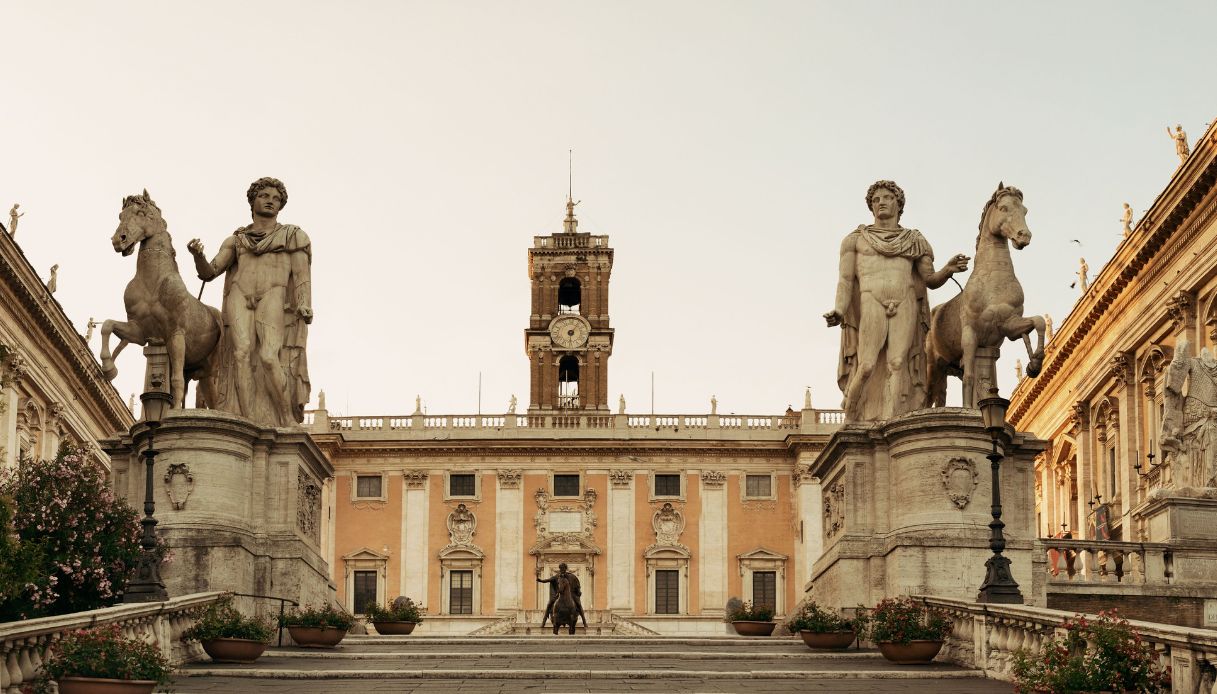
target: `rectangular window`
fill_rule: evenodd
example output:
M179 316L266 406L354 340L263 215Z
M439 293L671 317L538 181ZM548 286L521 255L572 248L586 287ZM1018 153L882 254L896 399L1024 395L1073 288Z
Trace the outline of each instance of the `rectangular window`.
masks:
M451 474L449 477L449 496L454 497L472 497L476 495L475 474Z
M772 497L772 477L769 475L754 475L750 474L746 476L746 496L751 497Z
M377 582L376 571L354 571L353 576L354 583L353 594L353 604L354 612L360 614L364 613L369 603L379 603L377 592Z
M356 496L363 498L380 498L382 495L382 477L378 475L359 475L357 478Z
M1109 451L1108 480L1109 478L1108 491L1108 500L1114 499L1117 488L1117 474L1116 451L1113 446Z
M655 474L655 496L663 496L680 497L680 474Z
M473 572L469 570L450 571L450 614L459 615L473 615Z
M766 606L776 611L776 572L772 571L755 571L753 574L753 605L757 607Z
M655 570L655 614L679 614L679 570Z
M580 475L576 474L554 474L554 497L576 497L580 496Z

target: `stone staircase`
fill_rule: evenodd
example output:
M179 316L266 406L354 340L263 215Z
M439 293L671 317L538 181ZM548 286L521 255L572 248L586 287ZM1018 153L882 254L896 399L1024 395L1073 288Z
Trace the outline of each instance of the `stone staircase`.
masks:
M468 635L480 637L513 635L517 636L552 635L552 624L548 621L543 629L541 625L545 610L521 610L516 613L473 631ZM576 628L576 636L627 636L658 635L654 631L606 610L584 610L588 622L585 628L580 620ZM564 628L562 634L569 635Z
M343 691L458 691L512 692L516 691L611 692L627 691L678 692L733 691L795 692L815 691L834 692L933 691L937 694L1009 692L1010 684L983 678L982 672L938 662L923 666L893 666L874 651L813 652L794 637L749 638L731 637L696 638L674 637L546 636L487 636L437 637L349 636L335 649L271 648L256 664L242 665L199 662L181 668L174 690L186 694L194 692L291 692L297 694Z

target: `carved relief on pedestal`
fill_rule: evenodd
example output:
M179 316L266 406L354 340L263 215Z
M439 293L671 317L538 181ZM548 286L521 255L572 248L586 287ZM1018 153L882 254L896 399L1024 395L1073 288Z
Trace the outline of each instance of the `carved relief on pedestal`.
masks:
M472 539L475 532L477 522L475 514L462 502L449 513L446 522L450 537L449 547L473 545Z
M193 475L186 463L169 464L163 479L167 494L175 510L183 510L194 487Z
M616 488L629 488L632 483L634 475L633 470L625 469L614 469L609 472L609 479L612 486Z
M832 537L838 532L843 531L845 526L845 485L841 482L836 482L823 492L824 531L825 537Z
M405 470L402 474L407 488L425 488L428 478L428 472L421 470Z
M319 542L319 538L321 511L321 485L303 471L298 469L297 525L298 530L315 542Z
M520 487L522 474L521 469L506 469L498 471L498 476L500 487L504 489L515 489Z
M709 488L719 488L723 487L727 478L727 474L720 471L704 471L701 475L703 485Z
M965 509L970 502L970 498L978 483L978 474L975 463L970 459L960 457L950 459L944 466L941 472L942 482L948 497L957 508L961 510Z

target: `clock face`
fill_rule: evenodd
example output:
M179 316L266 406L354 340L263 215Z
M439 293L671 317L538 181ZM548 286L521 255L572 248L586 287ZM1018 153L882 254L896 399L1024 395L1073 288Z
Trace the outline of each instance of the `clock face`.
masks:
M582 346L586 343L589 332L588 324L581 318L574 316L557 317L551 324L550 329L551 340L558 346L570 349Z

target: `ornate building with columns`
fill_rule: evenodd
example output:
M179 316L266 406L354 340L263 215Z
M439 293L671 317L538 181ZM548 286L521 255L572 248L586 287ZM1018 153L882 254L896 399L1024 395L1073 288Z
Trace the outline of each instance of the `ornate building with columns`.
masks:
M117 392L103 376L84 339L9 234L0 229L0 417L0 465L11 467L20 457L53 458L62 442L77 445L108 467L110 461L97 445L97 441L129 428L135 420Z
M583 604L593 630L639 633L720 633L726 602L732 597L770 605L782 616L801 599L822 541L821 489L805 470L843 419L842 412L812 409L809 394L801 412L752 416L708 414L634 415L609 405L609 364L613 341L609 307L609 282L614 255L607 236L579 233L571 202L561 232L535 237L527 255L532 309L522 316L531 382L527 412L496 415L423 415L331 417L324 409L309 413L306 424L335 469L330 566L341 603L358 614L370 600L384 604L403 594L428 606L425 631L458 633L526 631L540 624L550 589L535 579L550 577L563 562L580 578Z
M1049 606L1102 607L1102 600L1119 598L1126 612L1142 601L1146 617L1164 608L1188 613L1181 623L1201 625L1202 599L1217 597L1217 521L1211 498L1172 499L1182 487L1195 486L1175 458L1164 456L1161 431L1170 406L1165 397L1169 368L1181 340L1187 338L1192 356L1217 345L1217 129L1210 126L1132 232L1123 241L1049 341L1043 371L1037 378L1021 380L1013 394L1009 418L1017 427L1051 443L1036 463L1037 525L1041 538L1072 538L1049 553ZM1187 594L1167 605L1149 598Z

